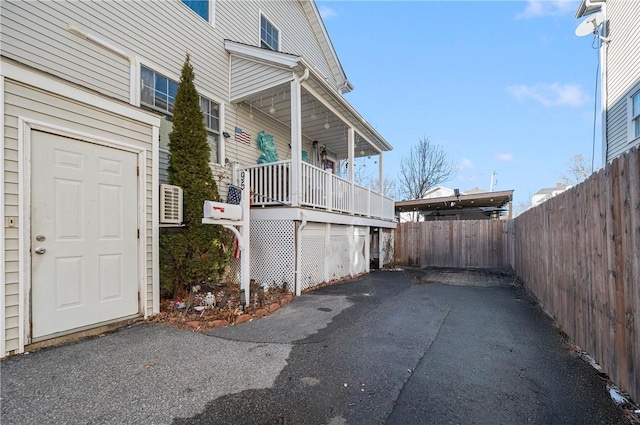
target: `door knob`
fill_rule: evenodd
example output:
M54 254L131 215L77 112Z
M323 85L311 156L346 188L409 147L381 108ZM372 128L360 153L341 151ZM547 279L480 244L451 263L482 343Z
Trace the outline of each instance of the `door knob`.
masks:
M35 253L41 255L45 253L46 251L46 249L42 247L40 247L35 250Z

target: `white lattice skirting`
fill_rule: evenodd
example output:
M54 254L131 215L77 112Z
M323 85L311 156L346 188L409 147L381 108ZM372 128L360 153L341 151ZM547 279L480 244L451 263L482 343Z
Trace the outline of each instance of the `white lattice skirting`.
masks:
M323 283L362 273L369 270L369 227L363 227L309 222L302 230L300 236L301 245L300 270L301 291L320 285ZM251 222L251 278L262 284L269 286L281 286L285 284L290 291L294 291L296 259L295 228L294 222L285 220L257 220ZM239 260L234 259L230 265L228 279L239 283Z

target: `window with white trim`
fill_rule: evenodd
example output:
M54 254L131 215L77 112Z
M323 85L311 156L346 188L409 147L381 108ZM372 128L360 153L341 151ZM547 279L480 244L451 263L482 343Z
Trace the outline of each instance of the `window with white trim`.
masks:
M169 135L173 129L172 118L175 101L179 83L141 65L141 85L140 100L141 106L162 112L165 116L162 122L160 134L160 148L169 149ZM203 96L199 96L199 101L207 134L207 138L210 149L210 163L218 163L218 150L220 139L220 128L221 104L214 101Z
M203 19L213 25L214 21L215 0L181 0L183 4L184 4Z
M640 90L639 90L630 97L630 109L631 113L630 118L630 140L634 140L640 137Z
M200 105L203 115L204 122L207 132L207 136L210 148L210 163L218 163L218 145L220 138L220 104L209 99L203 96L200 96Z
M170 79L148 68L141 66L141 91L140 102L144 105L167 113L172 114L178 87L178 82Z
M265 16L261 14L260 19L260 41L261 47L276 51L279 51L279 31Z

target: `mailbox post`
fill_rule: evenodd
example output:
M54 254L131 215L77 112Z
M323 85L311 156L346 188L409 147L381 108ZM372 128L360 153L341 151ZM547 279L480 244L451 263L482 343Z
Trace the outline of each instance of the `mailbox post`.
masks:
M247 304L251 298L250 289L250 190L250 181L249 174L243 171L241 174L241 200L239 205L210 201L205 201L204 203L202 223L220 225L232 231L238 240L240 254L241 272L241 276L240 289L244 291Z

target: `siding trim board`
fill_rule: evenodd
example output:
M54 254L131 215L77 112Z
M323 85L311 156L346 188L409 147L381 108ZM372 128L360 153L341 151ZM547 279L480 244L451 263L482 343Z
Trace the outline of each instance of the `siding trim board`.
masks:
M152 232L151 236L152 242L152 264L157 266L152 267L152 309L151 316L160 312L160 306L159 297L160 297L159 284L159 199L159 127L152 127L152 134L153 151L152 160L152 201L151 205L152 209L151 213L152 219ZM144 307L144 319L149 317L146 301ZM142 242L147 240L141 238ZM145 294L148 292L145 287Z
M0 74L0 118L3 122L0 126L0 141L2 141L2 147L0 150L0 165L3 171L0 174L0 185L3 189L0 193L0 206L2 213L3 221L0 225L0 263L2 271L0 274L0 357L3 357L5 353L5 340L6 336L5 319L6 314L5 297L5 287L6 283L5 278L6 269L5 256L5 195L4 172L5 167L4 158L4 148L5 144L4 139L4 92L5 94L4 76Z
M18 314L18 353L23 353L24 351L26 333L25 324L25 313L29 307L25 305L29 300L25 288L25 279L30 280L30 269L26 268L24 259L26 254L25 244L29 237L30 233L30 222L25 220L24 192L25 184L25 179L24 172L21 172L20 167L29 168L25 162L24 142L25 138L25 126L19 117L18 122L18 164L19 168L18 177L18 218L19 222L18 231Z

